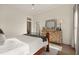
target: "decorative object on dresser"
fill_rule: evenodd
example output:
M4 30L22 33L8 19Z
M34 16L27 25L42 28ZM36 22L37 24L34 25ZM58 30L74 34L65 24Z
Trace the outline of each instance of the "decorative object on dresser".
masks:
M57 29L61 30L61 26L63 22L63 20L61 19L59 20L57 20Z

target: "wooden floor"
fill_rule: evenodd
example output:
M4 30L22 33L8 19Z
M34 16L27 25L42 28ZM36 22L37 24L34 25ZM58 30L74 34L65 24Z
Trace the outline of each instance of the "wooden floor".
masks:
M62 51L60 51L59 50L58 55L75 55L75 49L68 45L62 44Z

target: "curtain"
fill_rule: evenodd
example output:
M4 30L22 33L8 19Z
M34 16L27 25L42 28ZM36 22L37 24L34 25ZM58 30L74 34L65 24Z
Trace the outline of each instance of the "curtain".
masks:
M73 8L73 27L72 31L73 29L72 34L71 46L74 48L75 48L75 45L76 33L77 28L76 23L77 22L76 19L76 5L74 5Z
M76 11L77 14L76 16L77 22L76 26L77 25L76 37L77 37L75 41L75 42L76 54L79 55L79 4L76 5L77 13Z
M72 43L72 47L74 47L76 51L76 54L79 54L79 19L78 21L79 17L78 15L79 13L79 5L77 3L75 6L74 4L73 13L73 21L74 19L73 24L74 24L73 27L73 36Z

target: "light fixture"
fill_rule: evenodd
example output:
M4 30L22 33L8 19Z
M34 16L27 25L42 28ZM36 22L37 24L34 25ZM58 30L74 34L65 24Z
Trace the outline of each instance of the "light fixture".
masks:
M34 9L35 4L32 4L32 9Z
M61 26L63 22L63 20L61 19L59 20L58 21L60 26L60 30L61 30Z

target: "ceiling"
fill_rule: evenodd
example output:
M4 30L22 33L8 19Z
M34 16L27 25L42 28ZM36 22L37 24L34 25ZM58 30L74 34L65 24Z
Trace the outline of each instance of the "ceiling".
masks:
M47 11L49 11L54 8L56 8L64 5L62 4L34 4L34 6L31 5L33 4L8 4L10 5L6 4L7 5L0 5L1 6L2 6L6 7L4 6L14 8L25 13L29 15L35 15L43 13ZM32 9L33 6L34 9Z

